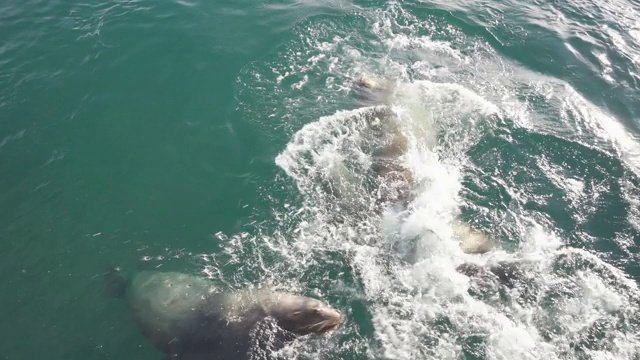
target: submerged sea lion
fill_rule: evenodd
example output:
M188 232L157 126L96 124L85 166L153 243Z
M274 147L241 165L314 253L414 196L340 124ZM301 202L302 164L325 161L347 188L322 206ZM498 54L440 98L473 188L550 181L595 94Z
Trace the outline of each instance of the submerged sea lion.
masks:
M517 262L501 262L499 263L490 265L485 267L472 263L464 263L458 266L456 270L461 273L466 275L471 278L476 279L485 279L493 277L501 284L509 288L514 288L519 283L524 282L525 274Z
M129 281L118 272L111 271L107 276L109 288L127 290L115 292L127 297L133 317L144 335L151 340L156 347L174 359L246 359L252 351L265 351L261 344L269 348L279 347L285 342L301 335L324 333L336 328L342 320L342 314L317 299L267 289L243 290L230 293L216 292L212 284L205 279L196 276L174 272L145 271L138 273ZM122 286L113 286L119 282Z
M481 254L486 253L494 247L494 240L484 232L475 228L464 222L456 221L453 226L453 234L458 238L462 251L468 254Z
M376 179L376 196L379 209L390 205L406 207L411 198L411 193L416 184L413 173L398 160L409 150L409 141L400 128L398 119L388 105L388 100L391 93L392 83L384 80L367 77L362 77L354 81L354 88L360 98L369 97L367 102L380 105L378 110L372 112L367 122L370 129L375 133L380 145L372 155L372 170ZM476 229L461 221L456 221L453 225L453 232L460 242L460 246L465 253L474 254L486 253L494 247L494 240L481 230Z
M354 81L354 89L361 102L371 105L382 105L367 114L367 125L376 139L378 145L372 153L372 162L371 169L374 174L376 200L379 209L389 205L407 205L410 197L410 192L414 184L413 173L400 162L399 158L408 151L409 141L400 128L398 120L395 113L387 104L393 88L393 83L389 81L367 77L362 77Z
M371 168L376 179L377 189L376 199L381 208L391 205L392 206L397 205L402 207L406 207L410 201L412 189L415 187L415 180L412 172L400 161L400 157L407 151L408 141L404 134L402 134L398 128L394 127L383 137L381 146L373 152Z
M466 262L458 266L456 270L470 278L469 294L482 298L488 295L490 298L492 293L498 292L502 298L509 298L521 305L525 305L529 306L536 303L543 289L535 278L535 274L528 273L526 270L530 265L525 262L513 261L502 261L492 264L480 265Z
M387 80L364 76L355 80L353 84L353 88L355 91L358 99L362 105L373 105L386 104L394 88L393 83Z
M362 88L373 89L382 89L386 87L384 85L380 80L369 77L364 76L359 78L353 83L358 86Z

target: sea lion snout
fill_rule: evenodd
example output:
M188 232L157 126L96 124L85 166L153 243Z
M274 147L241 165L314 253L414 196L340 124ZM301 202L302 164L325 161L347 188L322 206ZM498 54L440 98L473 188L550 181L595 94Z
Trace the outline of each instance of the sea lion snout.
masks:
M299 328L297 329L303 333L314 333L318 334L325 333L334 329L342 322L343 316L341 312L319 301L314 299L310 305L311 305L308 310L304 311L298 322Z
M299 335L313 334L319 334L327 332L334 329L342 322L343 316L341 312L316 299L301 296L281 294L280 301L271 305L269 311L271 316L277 319L280 326L285 329Z
M330 307L326 306L324 307L319 307L314 310L320 317L324 319L324 326L322 326L319 332L323 333L334 329L341 323L343 318L343 314L339 311Z

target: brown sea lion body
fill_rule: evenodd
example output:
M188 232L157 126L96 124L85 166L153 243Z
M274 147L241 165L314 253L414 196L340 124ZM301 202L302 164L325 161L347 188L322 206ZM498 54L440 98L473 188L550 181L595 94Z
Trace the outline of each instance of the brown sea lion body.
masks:
M260 336L274 336L276 341L281 344L300 335L324 333L337 327L342 317L340 313L318 300L302 296L267 289L247 290L225 293L217 291L210 282L197 276L173 272L144 271L139 273L132 279L127 296L134 319L145 336L151 340L156 347L174 359L243 359L248 357L251 351L265 349L254 349L254 345L261 341Z
M365 103L377 105L376 111L370 113L368 125L378 144L372 154L372 162L371 169L374 175L376 186L376 201L380 210L387 206L400 205L406 206L410 198L410 194L415 184L412 172L401 162L401 157L409 150L409 141L407 137L402 131L399 120L394 112L389 106L389 99L393 92L394 83L390 81L368 77L360 77L354 83L354 88L361 101L365 98Z

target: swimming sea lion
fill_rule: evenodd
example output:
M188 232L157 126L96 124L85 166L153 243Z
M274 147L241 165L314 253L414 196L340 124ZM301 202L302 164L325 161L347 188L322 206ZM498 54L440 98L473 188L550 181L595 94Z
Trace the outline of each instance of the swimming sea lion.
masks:
M336 310L316 299L268 289L242 290L230 293L218 292L208 280L192 275L174 272L143 271L135 275L127 288L126 295L133 316L141 331L157 348L175 359L246 359L252 351L260 351L254 346L261 341L260 336L273 337L275 347L300 335L321 334L336 328L342 320L342 315ZM111 278L122 275L111 273ZM269 322L276 326L268 329ZM271 332L265 333L266 328Z
M381 89L385 87L383 83L380 80L369 77L364 76L359 78L353 83L358 86L363 88L372 89Z
M470 284L469 293L472 295L482 297L497 291L504 298L510 298L518 304L529 306L536 303L540 294L544 289L535 280L535 276L528 273L525 269L530 265L525 261L501 261L497 263L482 265L471 263L464 263L455 268L456 270L470 278Z
M455 268L457 271L474 279L483 278L485 279L493 277L495 279L501 284L509 288L514 288L517 284L522 282L526 275L516 262L506 262L506 261L484 267L473 263L464 263Z
M414 184L413 174L398 159L408 151L409 141L400 128L398 119L394 111L387 105L393 88L393 83L387 80L365 77L361 77L354 81L354 89L361 100L370 105L378 105L365 115L369 129L374 137L377 145L371 155L372 159L371 169L374 174L376 201L379 210L388 205L400 204L406 206L409 200L409 194Z
M387 104L394 87L393 82L384 79L380 79L364 76L355 80L353 84L353 88L356 93L358 99L361 103L361 105L372 105Z
M412 172L400 161L400 157L407 151L408 141L405 135L395 126L390 126L389 131L385 133L380 147L373 152L372 159L371 169L375 175L377 186L377 203L383 207L390 205L399 205L403 207L407 206L410 200L411 191L415 186L415 180Z
M369 101L381 105L371 112L367 123L371 131L375 133L380 146L373 152L371 169L375 175L377 185L375 189L378 207L395 206L406 207L411 198L411 193L416 184L412 171L398 160L409 151L409 140L400 128L400 124L393 111L388 105L392 84L388 81L367 77L362 77L354 81L354 86L360 97L369 96ZM494 240L485 233L461 221L456 221L453 225L453 232L460 242L461 249L466 253L473 254L481 254L490 251L494 245Z
M494 245L494 240L484 232L475 228L465 222L457 221L453 224L453 234L458 238L462 251L468 254L482 254L491 250Z

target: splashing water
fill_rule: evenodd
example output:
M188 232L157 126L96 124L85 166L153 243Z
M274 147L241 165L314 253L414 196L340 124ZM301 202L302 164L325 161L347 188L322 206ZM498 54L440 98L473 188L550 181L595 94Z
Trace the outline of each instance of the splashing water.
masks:
M298 35L273 60L251 66L243 73L254 82L242 82L239 96L263 96L268 118L254 117L261 109L246 109L248 116L266 128L286 129L292 137L275 162L287 175L278 182L299 194L299 201L278 211L276 233L251 239L253 245L281 259L261 270L296 286L313 283L325 294L340 293L365 302L373 330L372 337L349 337L360 328L350 321L322 345L294 346L287 355L399 359L428 358L547 359L605 359L638 357L640 348L639 289L624 270L633 255L638 219L634 196L640 188L638 174L640 147L636 139L618 120L583 97L566 82L531 71L500 57L484 42L430 19L420 20L400 4L391 4L387 9L346 16L342 21L320 16L300 26ZM396 159L414 178L407 206L380 206L380 191L386 190L373 171L376 148L387 130L385 120L407 137L407 151ZM397 84L386 105L359 107L348 99L350 83L361 73L395 79ZM471 224L497 241L497 247L484 255L465 254L459 245L461 224ZM353 283L310 281L311 275L336 262L353 271ZM615 231L601 224L601 216L615 207L620 209ZM369 35L351 35L343 23L367 24ZM481 269L473 274L458 270L466 263Z

